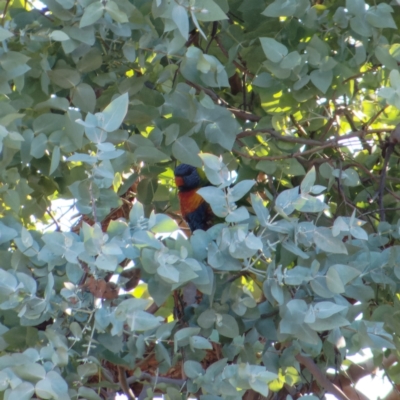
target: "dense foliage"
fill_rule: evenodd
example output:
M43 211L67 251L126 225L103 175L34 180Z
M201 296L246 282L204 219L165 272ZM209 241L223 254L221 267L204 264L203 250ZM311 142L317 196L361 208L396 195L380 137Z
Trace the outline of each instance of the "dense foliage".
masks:
M0 395L6 400L45 399L112 398L116 392L145 399L164 393L166 399L183 399L190 395L205 400L255 398L282 399L317 399L330 392L340 399L364 398L353 388L359 377L383 367L393 384L393 399L400 379L396 353L400 348L399 298L400 270L400 169L399 165L400 117L400 11L398 1L220 0L44 0L41 6L25 0L1 0L0 55L0 268ZM206 232L198 230L191 235L180 217L173 170L181 162L203 169L210 184L199 191L220 221ZM72 200L81 219L67 232L52 209L56 199ZM369 347L375 356L361 368L345 358Z

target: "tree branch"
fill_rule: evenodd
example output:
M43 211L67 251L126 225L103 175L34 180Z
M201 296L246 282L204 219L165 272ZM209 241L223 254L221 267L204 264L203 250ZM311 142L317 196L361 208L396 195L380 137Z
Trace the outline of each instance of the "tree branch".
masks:
M133 376L132 376L127 379L127 383L130 385L135 382L138 381L142 381L144 380L149 382L153 384L156 383L161 383L177 385L181 387L186 383L186 380L180 379L176 379L164 377L157 376L157 377L151 375L147 373L142 373L139 377Z
M298 130L298 134L302 137L308 137L308 133L305 130L299 123L295 118L293 114L290 114L289 116L293 124L297 129Z
M347 147L348 145L346 141L352 138L363 138L367 135L377 133L389 132L390 128L388 129L377 129L365 131L364 130L352 132L346 135L336 137L329 140L322 144L318 141L311 139L305 139L288 136L276 136L277 139L290 142L301 143L309 145L314 144L318 146L305 151L298 151L294 153L288 155L268 156L263 156L249 155L237 150L233 149L232 151L237 154L246 158L257 160L267 160L271 161L291 158L295 158L309 154L317 153L328 148L339 147ZM250 133L248 136L252 136ZM344 142L346 143L338 143L340 142Z
M307 369L313 376L320 385L328 392L336 396L338 400L351 400L335 385L334 385L318 367L313 360L309 357L304 356L298 353L295 357L298 362L307 368Z
M230 108L227 109L238 118L243 120L247 120L252 122L256 122L260 121L262 117L259 116L239 109L230 107Z
M253 130L246 130L241 132L237 134L236 138L239 139L247 137L255 136L263 133L267 133L271 136L277 139L282 141L295 143L309 145L318 145L318 146L323 144L323 142L317 140L311 139L301 138L293 136L285 136L280 134L273 129L257 129Z
M135 396L133 392L130 387L126 377L125 369L121 366L117 366L118 376L118 380L121 388L128 399L129 400L134 400Z
M233 61L233 63L237 69L238 68L241 72L245 72L244 73L252 78L254 78L255 75L250 72L246 67L235 61ZM229 59L229 55L227 50L224 47L219 37L217 36L216 35L215 40L218 46L221 50L224 55Z

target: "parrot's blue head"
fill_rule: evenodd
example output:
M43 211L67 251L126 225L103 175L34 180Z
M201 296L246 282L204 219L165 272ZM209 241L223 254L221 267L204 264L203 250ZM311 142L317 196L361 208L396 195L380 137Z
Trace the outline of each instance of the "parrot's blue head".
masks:
M186 164L181 164L176 167L174 172L176 185L180 191L188 191L197 188L201 186L201 179L199 174L196 168L190 165Z

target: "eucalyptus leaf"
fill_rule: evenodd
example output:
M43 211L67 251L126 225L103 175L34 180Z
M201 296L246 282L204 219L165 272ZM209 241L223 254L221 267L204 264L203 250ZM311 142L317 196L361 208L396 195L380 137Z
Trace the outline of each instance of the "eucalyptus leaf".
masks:
M273 62L277 63L281 61L288 53L288 49L283 45L274 39L273 38L263 37L264 38L260 38L260 43L261 41L262 48L266 56Z
M102 123L101 127L107 132L111 132L119 128L122 123L124 119L128 109L129 97L127 93L126 93L116 98L103 110L102 114Z

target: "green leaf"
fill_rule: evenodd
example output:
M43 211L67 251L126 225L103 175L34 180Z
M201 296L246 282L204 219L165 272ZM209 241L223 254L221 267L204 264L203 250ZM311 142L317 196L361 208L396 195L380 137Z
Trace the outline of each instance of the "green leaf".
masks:
M309 257L309 255L301 250L295 243L290 240L289 240L282 243L282 247L287 250L296 255L304 259L308 259Z
M77 66L77 68L81 73L85 73L90 72L96 70L100 68L103 62L103 60L101 52L97 48L93 48L85 54L79 61L76 66Z
M163 319L162 317L157 317L144 311L137 310L132 313L128 315L127 321L132 331L145 331L157 328L160 324Z
M253 81L253 85L258 87L267 88L272 86L274 82L272 75L266 72L263 72L258 75L257 75ZM266 162L260 161L258 164L262 165ZM270 163L274 165L276 164L274 163ZM266 171L265 171L265 172L269 173Z
M269 4L265 10L260 14L262 14L269 17L275 17L286 16L288 17L293 16L296 10L296 2L295 0L291 0L283 1L275 0L273 3Z
M80 325L75 321L73 321L70 325L69 327L72 334L73 334L75 338L80 339L82 338L82 329Z
M59 30L55 30L51 32L50 35L49 35L52 40L59 41L65 41L70 39L70 37L64 32Z
M239 328L235 318L230 315L226 314L217 314L216 317L216 325L215 325L218 332L220 334L229 338L234 338L239 335Z
M162 278L165 282L173 284L181 282L180 281L180 274L178 270L178 269L171 265L167 264L163 264L158 267L157 270L158 275Z
M397 29L396 24L391 14L394 10L386 4L378 4L380 5L371 7L367 10L366 17L367 22L373 26L377 28L390 28Z
M55 146L52 153L51 163L50 167L49 174L50 175L57 169L60 161L60 150L59 146Z
M199 336L193 336L189 339L190 341L190 347L193 349L212 350L213 349L212 345L206 338Z
M332 302L324 301L315 304L313 308L317 318L323 319L331 317L333 315L348 309L348 306L339 305Z
M188 344L189 344L189 338L200 333L200 328L194 327L186 327L188 328L183 328L177 331L174 336L174 352L176 353L178 349L179 346L184 346Z
M304 282L309 282L312 278L313 280L312 272L309 268L298 266L286 271L284 276L285 282L288 285L299 285Z
M71 99L72 103L82 111L87 112L94 112L96 103L96 96L94 91L92 87L85 83L81 83L77 86L71 90Z
M33 395L35 391L34 387L31 383L27 382L23 382L11 390L8 394L8 399L13 400L30 400Z
M257 374L252 374L249 380L249 384L253 390L259 393L263 396L268 396L269 392L268 383L273 380L277 378L277 375L267 371L264 371Z
M365 14L360 14L362 15L357 15L353 18L350 21L350 27L358 34L364 37L368 37L372 36L373 32L373 31L370 24L369 24L365 18Z
M311 196L307 194L302 194L297 197L297 198L293 203L294 208L299 211L304 212L320 212L328 208L328 206L319 199Z
M2 27L0 27L0 41L2 41L10 38L13 37L13 34L9 31L5 29Z
M7 206L8 206L13 210L16 212L19 212L19 209L21 205L21 200L18 194L15 190L8 190L4 195L4 200Z
M249 218L249 214L247 210L244 206L239 207L239 208L229 211L229 213L225 220L229 223L237 223L248 219Z
M336 169L332 171L332 175L336 177L340 180L343 185L352 187L357 186L358 186L360 182L358 172L351 168L349 168L344 171L342 171L338 169Z
M281 62L283 59L288 53L288 49L282 44L276 41L275 39L271 38L263 37L259 37L264 52L268 59L275 63Z
M123 121L126 115L128 109L129 99L128 92L116 98L103 110L102 115L103 119L101 127L106 131L110 132L114 131L119 128Z
M163 214L154 214L154 212L152 212L151 216L150 216L148 225L148 229L154 233L170 233L175 231L179 229L179 228L175 220L168 216Z
M35 387L35 392L37 396L45 399L58 398L67 394L68 387L66 383L62 377L58 373L54 371L47 372L46 378L38 382ZM85 370L88 370L88 366L93 364L86 364L78 366L78 374L79 374ZM87 376L95 375L95 371L93 374L87 375L81 375L82 377ZM97 366L96 371L97 373Z
M339 264L335 264L330 267L330 269L335 269L340 277L343 284L346 285L357 277L362 273L357 269L348 265Z
M209 328L213 327L216 320L216 312L212 309L208 309L201 313L199 317L198 318L197 322L199 326L205 329L209 329Z
M186 41L188 39L189 29L189 24L187 12L185 8L181 5L177 4L173 6L172 15L172 19L175 23L178 28L179 32Z
M128 61L133 62L136 60L136 51L134 42L128 41L122 46L123 53L125 57Z
M21 240L23 244L26 248L28 248L32 246L34 242L32 236L29 232L25 227L22 227L21 234Z
M179 138L173 143L172 148L172 153L174 157L183 163L192 165L196 167L202 167L202 161L198 154L201 152L197 144L192 138L185 136Z
M42 365L35 363L31 362L33 363L27 363L14 367L13 371L22 379L32 382L36 382L40 380L45 378L46 374L46 372Z
M219 217L224 218L228 215L229 211L226 201L226 197L224 192L220 189L213 187L205 187L198 190L197 193L205 199L207 203L209 203L211 207L214 214Z
M229 18L227 16L221 8L215 1L211 0L196 0L195 11L195 15L198 21L214 21L225 20Z
M268 225L269 217L269 213L268 209L264 206L263 202L259 194L254 194L252 193L250 194L251 198L251 203L254 210L260 223L264 228Z
M81 19L80 18L79 28L83 28L91 25L98 21L102 16L104 10L103 6L101 2L93 2L87 7L86 7L83 15Z
M229 112L225 109L217 106L213 109L207 109L205 114L203 120L208 123L205 129L205 133L208 140L212 143L216 143L220 145L224 148L230 151L231 150L236 139L236 134L238 131L238 123Z
M199 362L189 360L184 362L184 371L187 377L191 379L195 379L203 375L204 375L204 370Z
M96 364L92 363L85 363L87 364L78 365L77 370L77 372L79 376L81 379L87 377L89 377L97 374L98 372L98 367Z
M0 244L6 243L7 242L14 238L18 235L16 230L7 226L1 222L0 223Z
M276 207L277 207L281 210L287 215L289 215L295 210L294 203L297 199L299 196L299 189L300 188L296 187L295 188L283 191L279 194L276 200Z
M113 18L113 20L119 23L127 23L129 22L126 14L120 10L116 2L110 0L105 3L105 7L104 8L107 13Z
M56 68L47 72L49 77L52 82L62 88L67 89L77 86L81 79L79 72L73 69L60 68Z
M296 67L301 64L301 58L300 54L296 51L294 51L285 56L281 62L280 63L280 67L283 69L288 69L292 70Z
M325 71L324 71L320 69L318 70L313 70L310 74L311 81L321 92L326 93L328 89L331 85L333 78L333 74L331 70Z
M326 276L327 286L330 291L334 293L342 293L346 290L345 289L337 269L330 267L332 268L329 268L327 273Z
M151 163L161 162L163 161L167 161L171 158L170 157L161 151L154 147L150 146L141 146L136 149L133 154L134 158L138 161L143 161Z
M235 202L241 199L245 194L249 192L252 187L254 186L255 182L254 180L243 180L236 184L233 188L229 188L228 191L228 200L232 202Z
M306 175L302 181L300 188L301 193L309 193L311 190L315 182L316 177L316 173L314 165Z
M306 173L305 169L304 168L296 159L292 158L293 159L283 160L281 165L280 166L281 170L288 176L292 175L295 176L305 175Z
M96 259L95 264L99 269L114 272L118 265L118 257L114 255L103 254L99 254Z
M323 251L330 252L328 253L348 254L345 244L340 239L333 237L330 229L326 228L318 228L314 231L313 238L316 245Z
M44 156L47 146L47 138L45 134L41 133L38 135L32 140L30 153L33 157L38 158L40 158Z
M349 12L354 15L362 14L365 10L365 1L363 0L346 0L346 7L348 11Z
M207 37L201 28L201 27L197 19L196 14L192 8L190 11L190 14L192 21L198 30L199 32L203 37L203 38L207 40Z
M101 397L92 389L82 386L78 388L78 394L79 396L89 400L101 400Z
M379 61L381 63L386 67L392 70L394 70L393 69L397 71L397 61L390 55L389 48L383 46L379 46L375 48L375 55Z

